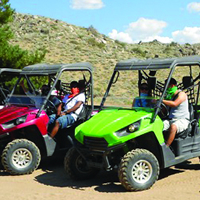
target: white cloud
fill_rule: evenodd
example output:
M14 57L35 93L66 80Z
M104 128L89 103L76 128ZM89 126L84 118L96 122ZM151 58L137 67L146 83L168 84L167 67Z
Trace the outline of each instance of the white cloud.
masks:
M104 7L104 5L102 1L103 0L71 0L71 8L74 9L80 10L83 9L102 9L100 8Z
M198 2L192 2L187 5L187 9L191 12L200 12L200 3Z
M162 33L163 29L164 28L168 25L167 24L166 22L153 19L140 18L135 22L130 23L126 31L131 36L133 40L142 40L146 38L156 36Z
M117 30L113 29L111 33L108 34L109 37L115 40L118 40L122 42L129 43L133 43L133 41L129 34L124 32L118 32Z
M177 42L181 44L188 43L192 44L196 43L200 43L200 27L185 27L184 29L175 31L171 33L171 37L162 37L161 34L163 30L167 25L167 23L166 22L153 19L149 19L141 18L134 22L130 23L125 31L121 32L119 32L115 29L110 33L108 35L110 38L124 42L129 43L137 43L140 41L145 42L149 42L155 40L157 40L163 43L171 43L172 41Z
M165 43L169 43L174 40L170 39L172 38L165 37L161 37L160 35L165 27L167 26L167 23L166 22L153 19L140 18L135 22L133 22L128 25L127 29L123 32L117 32L117 30L112 30L112 32L108 34L112 39L116 39L124 42L131 43L137 43L140 41L147 42L155 40L155 39L161 42Z
M179 43L188 43L192 44L196 43L200 43L200 27L186 27L182 30L178 30L172 33L172 34L174 41L178 42Z

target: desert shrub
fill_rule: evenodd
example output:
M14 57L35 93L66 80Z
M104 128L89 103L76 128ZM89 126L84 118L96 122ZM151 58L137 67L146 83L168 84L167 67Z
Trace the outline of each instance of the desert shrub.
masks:
M130 51L132 52L143 57L147 56L146 55L146 52L141 50L140 48L134 48Z
M92 25L86 29L90 32L95 36L98 36L99 33L98 32Z
M100 48L100 49L105 47L105 44L100 42L98 42L94 39L96 38L89 38L88 40L88 44L92 45L90 46L95 46L99 48Z

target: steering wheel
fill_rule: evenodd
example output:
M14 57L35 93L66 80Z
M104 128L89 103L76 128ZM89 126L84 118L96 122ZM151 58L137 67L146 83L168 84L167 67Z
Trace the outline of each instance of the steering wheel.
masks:
M164 103L161 103L160 111L159 111L158 115L159 115L161 119L165 119L169 114L169 111L167 107Z
M57 112L57 108L56 107L52 101L48 99L45 107L47 115L55 114Z

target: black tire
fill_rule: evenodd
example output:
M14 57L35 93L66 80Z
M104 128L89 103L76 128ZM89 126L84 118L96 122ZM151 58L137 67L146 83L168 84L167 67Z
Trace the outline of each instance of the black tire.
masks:
M3 166L5 170L11 174L17 175L30 174L39 166L41 158L40 152L37 146L32 142L28 140L24 139L17 139L7 144L7 145L3 151L1 160Z
M152 153L147 150L143 149L136 149L129 152L125 155L124 156L121 161L118 172L119 179L124 188L130 191L139 191L149 189L155 182L158 178L160 169L159 164L157 159Z
M75 180L83 180L88 179L95 176L99 171L99 169L93 168L91 168L87 166L87 162L84 159L77 151L73 146L67 153L64 159L64 168L66 172L67 172L70 177L71 178Z

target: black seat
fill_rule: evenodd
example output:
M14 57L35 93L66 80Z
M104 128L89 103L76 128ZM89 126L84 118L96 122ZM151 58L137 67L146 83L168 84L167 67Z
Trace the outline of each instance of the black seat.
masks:
M194 96L192 92L191 94L191 90L192 90L194 89L190 87L193 85L193 80L192 76L184 76L182 79L182 83L180 88L184 90L186 90L186 92L188 97L188 101L189 117L189 122L190 120L188 127L189 128L185 130L178 134L177 133L175 138L183 138L183 139L187 137L191 133L192 129L192 125L193 125L195 120L194 117L194 110L192 102L193 102L193 96Z
M193 85L193 78L190 76L184 76L182 79L183 89L185 89Z
M184 139L185 138L189 135L190 135L192 130L192 126L196 120L194 118L194 110L193 105L189 103L188 105L189 113L190 114L189 117L189 121L190 121L188 125L188 128L185 130L177 134L176 134L175 138L180 138Z
M81 120L85 121L85 120L87 116L87 105L84 104L82 109L78 116L77 120Z

